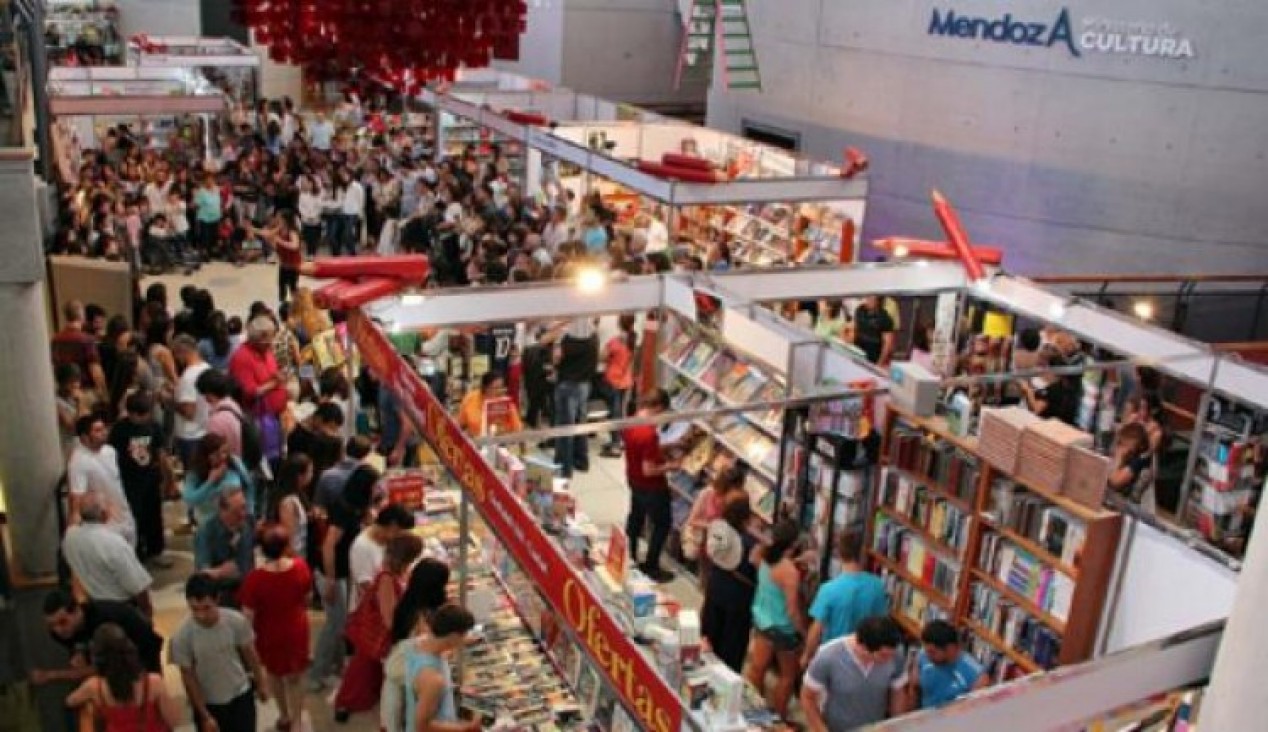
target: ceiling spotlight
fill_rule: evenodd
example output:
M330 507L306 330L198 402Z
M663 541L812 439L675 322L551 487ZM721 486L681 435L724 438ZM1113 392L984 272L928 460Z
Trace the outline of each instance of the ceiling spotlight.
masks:
M895 258L906 258L910 253L909 248L905 245L900 244L895 246L892 253Z
M579 291L584 294L596 294L602 291L606 286L608 279L606 272L596 267L587 267L580 270L577 275L576 284Z
M1139 300L1134 303L1133 308L1133 312L1139 319L1146 320L1152 320L1156 313L1154 304L1146 300Z
M1056 302L1049 306L1049 315L1054 319L1060 320L1065 316L1067 309L1066 303L1062 302Z

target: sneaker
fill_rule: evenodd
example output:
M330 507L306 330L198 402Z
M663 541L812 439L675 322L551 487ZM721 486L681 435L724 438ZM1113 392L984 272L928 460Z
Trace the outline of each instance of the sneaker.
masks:
M651 567L644 564L638 567L642 572L658 584L665 584L671 582L676 578L673 572L657 567Z
M609 445L602 448L600 452L601 456L607 458L619 458L622 454L622 449L618 446L613 446Z
M345 709L336 709L334 713L334 719L337 724L346 724L350 718L350 712Z

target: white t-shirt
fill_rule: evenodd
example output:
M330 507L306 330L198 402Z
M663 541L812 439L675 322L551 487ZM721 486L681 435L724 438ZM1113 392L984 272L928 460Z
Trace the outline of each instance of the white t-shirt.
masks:
M658 219L653 218L649 222L647 233L647 243L645 251L649 253L663 251L669 249L669 237L666 225Z
M187 419L177 412L175 416L174 437L183 440L200 440L206 433L209 414L209 407L204 397L197 392L196 384L199 377L211 367L205 361L185 368L179 378L175 396L177 404L195 404L195 416L191 419Z
M90 598L96 600L125 602L149 589L153 579L137 559L134 548L108 526L92 523L84 523L67 529L63 542L63 552L67 562Z
M385 553L385 547L372 540L369 535L372 529L368 528L359 534L350 547L349 560L349 573L352 600L350 607L355 608L361 597L360 586L372 582L382 565Z
M109 515L108 525L134 546L137 540L135 522L122 486L115 449L107 444L94 453L81 443L73 450L68 466L68 482L71 493L76 496L82 496L90 491L96 492L101 497Z

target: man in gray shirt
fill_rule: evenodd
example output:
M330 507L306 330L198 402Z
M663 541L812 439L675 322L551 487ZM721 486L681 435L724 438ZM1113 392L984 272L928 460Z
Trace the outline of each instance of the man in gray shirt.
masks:
M185 592L190 614L170 642L170 661L178 667L200 732L251 732L257 729L255 695L262 703L268 700L263 670L254 647L254 635L251 625L241 613L217 606L219 588L215 580L204 574L194 574L187 583Z
M810 732L845 732L882 721L888 716L898 716L911 710L907 686L908 681L902 658L897 652L901 637L897 624L887 616L876 616L861 621L854 634L824 644L814 656L805 675L801 696L801 701Z
M68 528L63 539L63 552L68 565L90 599L133 603L147 618L152 612L149 590L153 580L137 558L136 552L130 544L114 530L105 525L106 511L101 495L88 491L80 500L79 508L81 523Z

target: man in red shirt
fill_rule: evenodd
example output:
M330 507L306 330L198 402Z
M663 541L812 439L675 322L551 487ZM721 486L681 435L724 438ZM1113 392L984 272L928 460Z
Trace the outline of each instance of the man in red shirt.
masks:
M229 372L242 392L242 408L248 414L254 415L260 430L260 437L265 457L272 463L280 460L282 440L281 423L280 419L288 404L287 381L288 375L279 369L273 352L273 343L277 333L277 325L269 316L262 315L250 320L247 329L248 341L234 351L229 363Z
M660 583L672 581L674 574L659 567L660 556L672 527L671 497L666 474L677 467L677 461L665 459L656 425L627 427L621 434L625 449L626 475L631 491L631 508L625 525L631 556L637 559L637 546L646 521L651 520L651 536L646 557L639 567L647 576ZM642 398L637 416L656 416L668 410L670 402L668 394L662 389L657 389Z
M63 327L51 338L51 354L53 365L73 364L80 368L83 388L94 391L102 399L106 399L107 389L106 378L100 360L96 339L85 330L85 307L80 301L72 300L63 305Z

